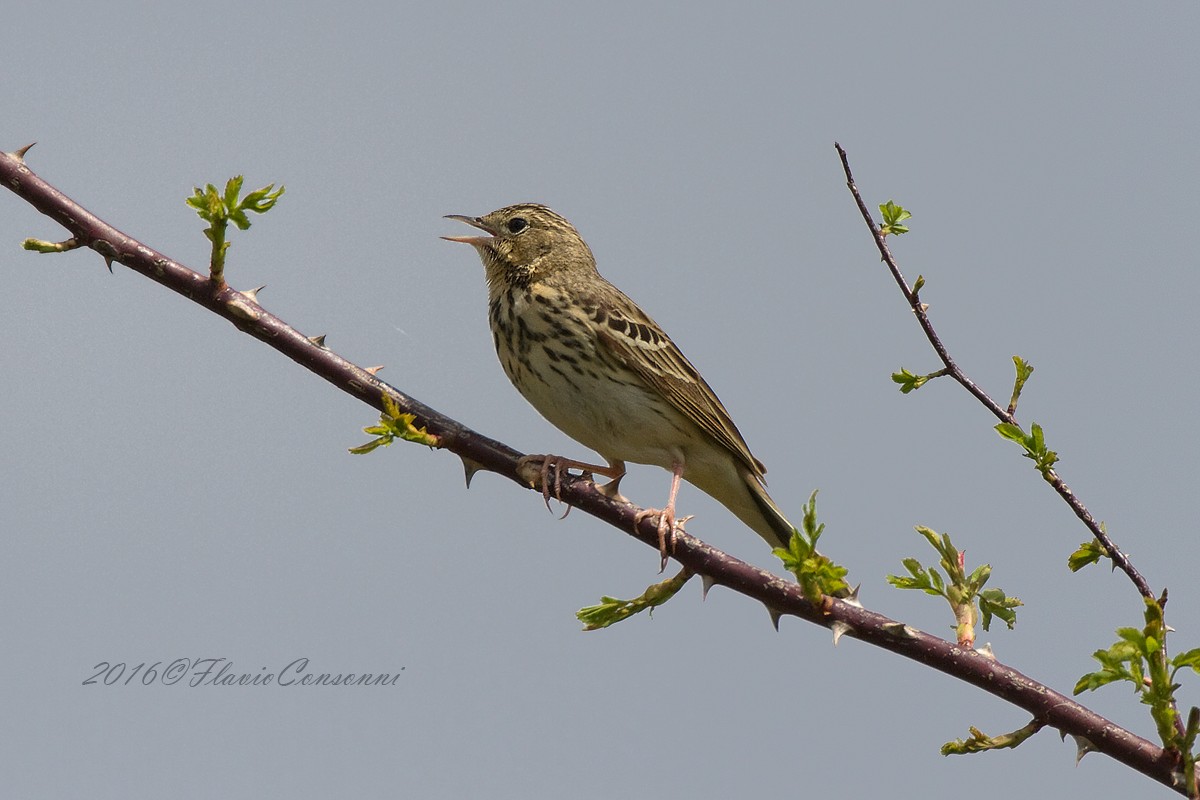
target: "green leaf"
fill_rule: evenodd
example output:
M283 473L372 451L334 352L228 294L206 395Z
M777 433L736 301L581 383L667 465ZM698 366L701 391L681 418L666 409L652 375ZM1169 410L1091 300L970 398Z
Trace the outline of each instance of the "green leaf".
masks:
M1027 439L1025 432L1017 424L1004 422L996 425L995 429L1000 436L1009 440L1016 442L1025 446Z
M1141 630L1131 627L1118 628L1116 632L1119 638L1136 646L1139 650L1144 650L1145 634Z
M272 208L285 191L285 187L281 186L278 191L272 191L275 184L270 184L248 194L241 204L243 209L257 213L264 213Z
M892 575L887 575L886 579L889 584L901 589L923 589L928 585L925 581L908 577Z
M985 630L990 630L990 623L993 616L1005 622L1010 630L1014 628L1016 616L1015 608L1023 606L1023 602L1019 598L1007 596L1004 591L998 588L993 588L982 591L979 596L979 606L982 618L982 625Z
M226 209L232 209L238 207L238 199L244 180L244 176L238 175L228 180L226 185L223 199Z
M944 555L944 551L942 538L937 532L926 526L915 526L916 532L927 540L927 541L935 550Z
M1200 673L1200 647L1178 654L1172 658L1171 663L1175 669L1190 668L1195 672Z
M379 447L390 445L392 439L385 437L380 437L366 443L349 449L350 454L362 455L370 453Z
M1104 557L1108 555L1100 544L1095 539L1081 544L1078 549L1068 557L1068 567L1072 572L1076 572L1088 565L1099 562Z
M1073 690L1073 695L1078 695L1086 691L1093 691L1107 684L1122 680L1132 680L1132 676L1127 672L1104 670L1103 671L1086 674L1078 680Z
M991 574L991 567L987 564L983 564L974 570L971 575L967 578L966 583L975 590L981 589L987 582Z
M1045 443L1043 430L1040 425L1036 423L1032 423L1031 428L1032 449L1035 453L1040 454L1045 452Z
M896 588L905 589L917 589L932 595L939 595L943 594L940 584L941 580L936 571L931 569L927 571L917 559L908 558L901 561L910 573L911 577L889 575L886 580Z
M945 583L940 573L934 568L929 568L928 571L932 586L930 593L935 594L945 595Z

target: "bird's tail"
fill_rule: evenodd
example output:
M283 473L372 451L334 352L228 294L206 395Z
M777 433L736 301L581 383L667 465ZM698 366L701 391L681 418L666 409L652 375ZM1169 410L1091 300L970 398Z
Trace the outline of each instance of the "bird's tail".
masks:
M769 495L759 479L746 469L743 477L755 510L759 513L753 518L748 518L739 512L738 516L760 535L773 547L788 547L793 531L793 527Z
M788 547L793 529L791 524L768 494L758 474L747 465L723 455L720 459L708 461L693 459L684 471L683 478L719 501L749 527L760 535L772 547Z

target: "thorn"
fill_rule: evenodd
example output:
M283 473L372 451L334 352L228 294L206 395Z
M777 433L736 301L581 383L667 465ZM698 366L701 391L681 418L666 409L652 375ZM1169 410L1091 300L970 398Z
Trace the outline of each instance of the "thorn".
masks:
M32 142L27 145L16 150L11 155L15 157L19 162L24 163L24 156L37 142Z
M119 254L116 248L109 241L102 239L98 239L92 243L91 247L103 257L106 263L108 270L112 273L112 265L114 261Z
M894 622L882 625L882 630L890 635L900 638L911 639L916 638L916 631L906 624L899 622Z
M863 608L863 606L859 599L859 594L861 587L861 583L853 588L848 596L840 599L844 602L854 607Z
M854 628L843 621L838 620L831 623L830 628L833 634L833 643L836 647L840 639L844 634L852 632Z
M982 647L976 648L976 652L991 661L996 661L996 657L994 653L990 642L986 642Z
M777 633L779 630L779 621L783 613L773 608L767 607L768 612L770 616L772 624Z
M385 367L382 365L377 365L372 367L364 368L364 371L374 376Z
M263 285L251 290L247 290L240 293L247 297L253 302L258 303L257 295L262 289L267 288Z
M325 342L326 334L321 334L321 335L310 337L308 337L308 341L318 347L325 349L326 347Z
M480 463L466 457L460 456L464 469L466 486L469 490L472 479L475 474L482 469L483 465Z
M1089 753L1097 750L1094 744L1085 737L1072 734L1072 737L1075 742L1077 748L1076 767L1084 756Z
M247 303L240 297L241 293L235 293L226 302L226 306L230 312L241 319L252 321L259 319L262 314Z
M709 575L702 575L702 601L706 599L709 591L716 583L715 579Z

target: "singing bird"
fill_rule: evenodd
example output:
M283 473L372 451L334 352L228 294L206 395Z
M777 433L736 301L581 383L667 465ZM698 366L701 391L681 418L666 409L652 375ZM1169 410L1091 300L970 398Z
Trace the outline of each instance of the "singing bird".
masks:
M677 524L675 505L681 478L688 481L723 504L771 545L787 547L793 528L764 488L765 466L755 458L719 398L666 333L634 302L598 273L593 253L572 224L542 204L516 204L479 217L447 215L482 231L484 235L441 237L473 246L483 262L488 290L488 316L499 361L514 386L549 422L608 461L607 466L592 465L556 456L530 456L542 466L543 491L548 495L549 471L576 468L612 479L599 490L616 499L626 461L661 466L673 474L667 506L642 512L638 519L657 516L660 548L664 559Z

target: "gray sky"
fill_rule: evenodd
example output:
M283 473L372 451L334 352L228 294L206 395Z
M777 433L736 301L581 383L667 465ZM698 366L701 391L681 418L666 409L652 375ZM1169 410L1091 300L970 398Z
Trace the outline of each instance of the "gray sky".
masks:
M826 551L850 569L869 606L946 636L953 621L939 600L885 586L906 555L936 561L911 526L949 531L972 563L991 562L994 583L1025 600L1016 631L981 633L1004 661L1067 693L1117 627L1140 623L1140 602L1126 580L1101 568L1070 576L1064 562L1086 532L967 394L944 382L902 397L888 379L898 367L930 372L938 365L877 256L845 187L832 142L842 142L871 205L893 198L913 211L912 233L893 245L909 278L924 274L934 321L963 367L997 397L1008 398L1014 352L1036 365L1020 417L1043 424L1064 476L1157 588L1170 586L1175 648L1200 646L1194 567L1200 552L1188 506L1196 476L1195 198L1198 65L1195 4L853 5L436 4L308 10L248 4L32 4L4 46L0 149L37 141L29 165L109 223L198 268L208 246L184 198L194 186L244 172L248 185L287 184L280 207L233 240L228 277L281 316L421 400L522 450L593 457L546 424L507 383L491 349L481 264L470 250L437 237L462 231L442 214L480 214L515 201L543 201L573 221L596 252L602 273L644 305L714 385L769 474L772 495L792 517L817 487ZM467 492L457 458L411 445L349 457L376 414L198 307L91 253L39 257L19 250L23 237L62 238L62 230L5 192L0 217L3 530L0 633L9 657L0 686L1 781L10 797L718 797L779 792L863 797L919 785L930 796L1086 795L1166 792L1101 755L1074 766L1074 747L1047 731L1016 751L946 760L937 748L974 725L995 734L1024 725L1026 714L944 676L791 618L775 634L762 607L722 589L701 603L698 585L655 614L600 633L581 634L572 612L606 594L632 596L657 577L655 553L579 512L559 523L535 495L483 474ZM399 672L394 687L81 686L99 663L168 663L178 659L228 658L238 673L276 672L304 657L313 672ZM762 541L688 486L679 501L693 534L774 569ZM1113 686L1083 700L1145 736L1154 728L1131 692ZM665 500L668 473L638 467L621 488L644 506ZM1183 676L1183 704L1197 704L1195 676Z

